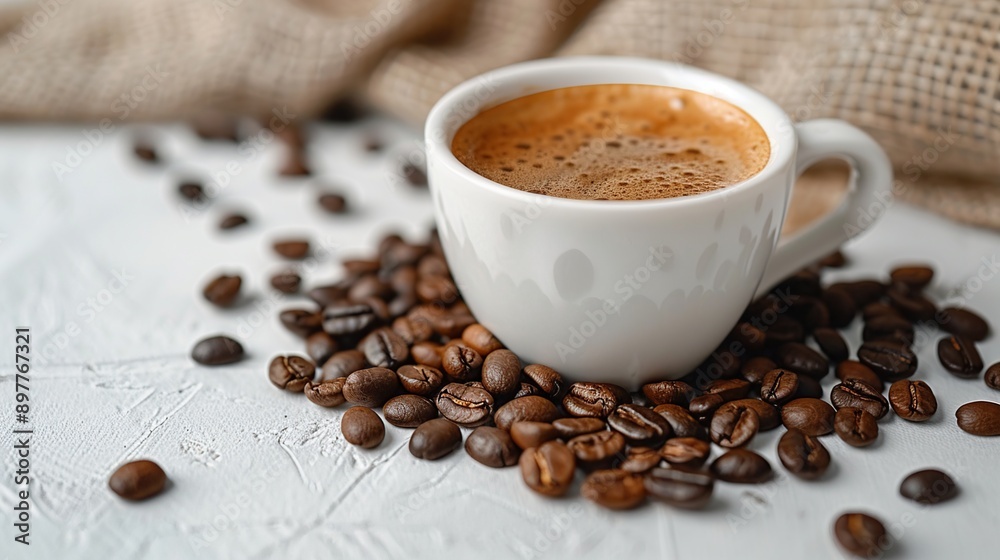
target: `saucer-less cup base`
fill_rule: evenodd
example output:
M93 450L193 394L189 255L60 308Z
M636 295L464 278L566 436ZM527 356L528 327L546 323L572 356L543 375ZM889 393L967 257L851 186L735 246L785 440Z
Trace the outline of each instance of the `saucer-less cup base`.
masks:
M892 173L886 154L869 136L842 121L820 120L795 125L778 106L755 90L726 78L691 67L661 61L614 57L583 57L540 60L502 68L460 84L438 102L426 122L428 171L438 229L448 262L465 300L479 321L526 362L550 365L572 381L608 381L633 389L648 381L681 377L699 367L722 342L754 295L771 288L782 278L834 250L848 238L872 224L889 202ZM673 86L707 93L742 108L763 126L771 146L771 158L761 173L737 185L691 197L637 201L585 201L534 195L495 183L464 167L449 150L456 129L480 111L513 98L555 88L603 83L634 83ZM812 162L831 157L845 158L853 167L851 190L840 207L797 235L778 241L795 177Z

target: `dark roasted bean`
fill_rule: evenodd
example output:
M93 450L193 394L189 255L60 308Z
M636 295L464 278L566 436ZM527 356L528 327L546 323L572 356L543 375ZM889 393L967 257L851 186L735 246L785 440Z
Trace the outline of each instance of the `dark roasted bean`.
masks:
M401 337L407 345L411 346L419 342L425 342L435 334L429 324L425 323L416 323L411 321L405 317L397 317L393 322L391 327L393 331Z
M900 485L899 491L902 496L922 504L935 504L952 499L958 492L955 482L948 474L936 469L925 469L913 473L904 478Z
M643 482L642 476L620 469L596 470L588 475L581 487L581 496L603 507L614 510L625 510L635 508L645 500L646 491Z
M559 432L552 424L547 422L525 421L517 421L512 424L510 428L510 433L513 440L521 449L526 449L539 446L543 443L555 439L559 436Z
M521 451L512 439L510 433L495 427L481 426L474 429L470 435L466 438L465 447L467 454L478 462L489 467L498 468L512 466L518 463Z
M831 405L819 399L811 398L798 398L784 405L781 409L781 419L785 427L789 429L796 428L811 436L820 436L833 432L834 417L836 412Z
M360 351L354 350L345 350L336 353L332 356L322 365L320 373L320 380L328 380L347 376L354 372L367 367L364 356Z
M434 396L443 384L444 376L440 371L433 367L421 365L403 365L397 371L397 376L404 390L410 393L427 397Z
M663 416L646 407L634 404L621 404L608 416L607 421L612 429L621 433L631 445L658 445L672 435L672 427Z
M215 278L206 285L203 290L203 295L206 300L219 307L228 307L232 305L236 299L239 293L242 281L240 275L227 275L223 274Z
M761 400L774 405L779 405L790 400L796 396L799 386L799 379L797 375L790 371L782 369L774 369L767 373L763 378L761 383L760 394Z
M873 280L859 280L861 281L843 282L832 284L828 289L843 289L851 298L857 306L862 307L877 300L882 297L885 292L886 286L880 282Z
M963 405L956 410L957 425L965 432L979 436L1000 436L1000 404L987 401L975 401Z
M549 398L556 399L561 397L565 389L566 385L561 375L555 370L547 366L536 364L529 364L524 367L523 372L524 376L538 387Z
M302 280L300 275L292 271L275 273L269 280L271 286L276 290L282 293L289 294L297 293L300 289Z
M503 349L497 349L487 355L482 364L482 382L485 388L496 397L501 399L510 397L520 389L520 373L521 369L519 357L509 350Z
M343 395L343 387L346 381L346 378L341 377L328 380L315 382L311 381L306 383L304 387L304 392L307 399L311 402L320 406L327 407L335 407L347 401Z
M626 443L624 437L618 431L604 430L574 437L567 442L568 447L572 450L578 460L585 463L591 463L600 462L613 457L623 451Z
M769 358L764 356L757 356L751 358L744 362L741 368L741 377L752 384L759 385L767 373L777 368L777 364Z
M721 395L713 394L708 394L692 398L689 404L689 412L694 416L698 418L707 418L712 416L726 401Z
M713 461L710 468L711 473L720 480L733 483L746 483L751 484L764 482L770 479L772 475L772 469L768 461L756 453L742 448L737 448L728 451Z
M326 332L334 336L352 335L363 331L375 322L376 317L371 305L343 301L331 304L324 309L322 315L322 326Z
M760 426L760 431L767 431L775 428L781 425L781 416L778 408L770 404L755 398L749 398L747 399L740 399L726 403L719 409L723 408L743 406L754 410L758 414Z
M321 193L317 199L317 203L325 212L333 214L341 214L347 212L347 203L344 196L336 193Z
M899 283L914 291L920 291L930 284L934 276L934 272L933 268L922 265L905 265L896 267L890 271L891 280L895 283Z
M619 466L622 470L633 473L644 473L658 466L662 460L658 449L638 446L629 448L624 459Z
M864 558L875 558L882 557L892 542L888 537L884 525L877 519L869 515L861 513L845 513L836 520L834 526L834 535L842 548L853 555Z
M438 411L431 400L422 396L411 394L403 394L391 398L383 404L383 414L386 421L395 426L406 428L414 428L425 422L438 416Z
M514 399L499 407L494 416L495 425L504 430L509 430L511 425L518 421L552 422L561 416L554 403L541 396L528 396Z
M766 332L748 322L741 322L735 326L729 336L730 339L742 346L745 351L752 353L756 353L762 351L766 345Z
M941 339L938 344L937 349L939 360L946 370L957 376L967 378L974 378L983 370L984 363L973 341L957 336L952 336Z
M536 386L522 381L519 385L518 391L514 394L513 399L519 398L527 396L545 396L542 390Z
M897 415L906 420L917 422L927 421L937 411L937 400L930 387L922 381L898 380L891 385L889 391L889 401Z
M372 298L378 298L383 299L391 297L393 293L392 287L387 283L383 281L375 274L367 274L353 281L348 290L347 296L350 301L360 302Z
M864 382L873 387L880 390L883 388L883 381L872 369L858 361L846 360L837 365L836 370L836 377L842 381L849 379L857 379Z
M904 319L898 310L887 304L878 301L865 306L862 310L862 316L864 321L868 322L877 317L889 315L897 318Z
M813 331L813 336L820 349L832 363L838 363L849 358L849 348L843 337L836 330L829 328L818 328Z
M566 493L572 483L575 472L576 462L573 452L564 444L558 441L548 441L538 447L525 450L521 455L519 465L523 480L528 487L543 495L554 497L560 496Z
M989 335L990 329L989 325L986 320L974 312L961 308L950 307L941 310L937 318L941 329L954 335L961 336L973 341L980 341L984 339Z
M711 453L711 445L707 441L690 437L670 438L660 449L659 453L662 458L670 464L684 466L694 468L699 467L706 462Z
M892 306L898 310L905 317L913 321L927 321L933 319L937 313L937 307L933 302L921 294L917 293L912 293L898 289L891 289L886 293Z
M368 407L380 407L391 398L399 393L401 389L397 376L393 371L382 367L372 367L353 372L348 376L343 389L346 400L351 403Z
M655 407L653 411L664 417L672 429L674 436L681 437L693 437L701 439L706 439L704 427L684 408L678 405L672 404L663 404Z
M703 390L704 394L717 394L723 397L724 400L729 401L743 398L747 396L751 387L750 383L742 379L721 379L712 382L705 386Z
M407 360L409 353L406 342L390 328L379 328L365 336L360 342L358 347L365 355L368 362L376 367L394 368Z
M782 464L789 472L802 479L811 480L819 478L826 472L831 460L829 453L819 440L796 429L792 429L785 432L779 440L777 451L778 457Z
M487 356L492 352L504 347L497 338L490 331L480 324L476 323L466 327L462 334L462 340L471 348L482 356ZM425 257L425 260L430 257Z
M828 310L830 326L834 328L843 328L849 325L853 320L857 312L857 306L847 291L837 288L829 288L823 292L822 299Z
M810 377L804 376L800 376L798 379L798 388L794 398L802 398L806 397L811 398L823 398L823 388L819 381Z
M883 418L888 412L889 404L879 390L858 379L850 379L832 387L830 399L835 408L849 407L862 409L868 412L877 419Z
M817 328L824 328L829 326L830 322L829 312L822 300L817 297L807 296L799 296L792 304L789 309L789 313L799 321L807 332L811 332Z
M346 298L346 287L341 283L337 283L315 287L306 292L306 296L322 308L341 302Z
M311 334L322 329L322 315L318 312L311 311L303 309L289 309L282 311L279 315L279 320L285 328L294 334L303 338L307 337Z
M341 419L341 430L344 437L350 444L365 448L372 448L377 446L383 441L385 434L385 427L383 422L373 410L364 406L354 406L346 411Z
M695 394L695 390L689 385L682 381L660 381L662 382L649 383L642 386L642 391L645 396L656 405L667 404L672 404L686 406Z
M820 379L827 375L829 371L829 361L820 353L804 344L796 342L783 344L776 352L776 362L782 367L798 374Z
M578 436L603 430L607 427L605 421L601 419L584 417L585 418L561 418L552 422L560 438L568 440Z
M467 381L472 379L479 375L483 362L483 358L474 350L461 341L457 342L453 341L447 345L442 353L442 369L451 377L461 381Z
M986 385L991 388L996 390L1000 390L1000 361L990 366L985 373L984 378Z
M316 364L323 364L337 351L338 347L336 341L328 334L322 331L318 331L310 335L306 338L306 353Z
M442 388L436 399L437 408L444 417L460 425L467 427L475 427L486 423L492 419L494 404L494 399L487 390L456 383L451 383Z
M220 335L205 338L197 342L193 348L191 354L192 359L199 364L212 366L230 364L238 361L242 359L244 355L244 350L241 344L237 341L229 337Z
M438 369L442 368L441 354L443 350L443 346L437 344L432 342L418 342L413 345L410 350L411 356L417 364L424 365Z
M249 219L245 215L237 213L232 213L223 216L218 223L218 228L221 230L230 230L249 223Z
M570 416L583 417L592 417L605 418L613 412L618 405L624 403L621 399L623 392L627 397L627 392L620 388L610 384L584 382L571 384L562 402L564 408Z
M893 314L887 314L874 317L866 321L862 334L863 341L886 340L907 344L912 344L915 334L913 324L903 317Z
M754 410L741 405L722 408L716 411L711 420L710 433L712 441L723 447L742 447L751 441L756 435L759 430L759 417Z
M698 509L704 507L711 499L714 486L714 479L712 475L706 472L692 471L673 468L657 468L646 474L644 481L645 487L649 496L672 506L688 509Z
M817 262L817 265L823 268L842 268L848 264L847 258L845 256L840 250L838 250Z
M834 424L835 431L842 440L855 447L864 447L874 443L878 436L878 427L876 419L866 411L849 407L845 407L838 410L835 415Z
M437 418L425 422L416 428L410 438L408 447L411 454L418 458L428 460L436 460L447 455L459 447L462 443L462 434L458 426L444 418Z
M120 466L110 477L108 483L111 490L124 499L132 501L144 500L162 492L166 485L167 477L162 468L154 462L149 460L136 460Z
M274 242L272 246L275 252L286 259L295 260L300 260L305 258L309 254L310 245L308 241L303 239L288 239Z
M917 355L907 346L893 341L871 341L863 344L857 353L859 361L876 373L882 380L891 382L912 376L918 365Z
M270 380L276 387L297 393L303 392L305 385L314 379L315 371L315 365L300 356L277 356L271 361L268 371Z

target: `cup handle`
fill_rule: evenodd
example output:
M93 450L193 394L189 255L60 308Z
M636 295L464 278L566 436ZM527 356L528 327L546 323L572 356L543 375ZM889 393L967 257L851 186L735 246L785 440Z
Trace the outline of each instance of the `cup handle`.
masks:
M812 164L824 159L837 158L846 160L851 166L849 189L841 204L828 214L794 235L780 240L768 263L755 297L761 297L789 275L833 252L847 240L869 227L885 210L891 198L892 166L884 150L866 133L843 121L831 119L818 119L795 125L798 142L795 171L797 177Z

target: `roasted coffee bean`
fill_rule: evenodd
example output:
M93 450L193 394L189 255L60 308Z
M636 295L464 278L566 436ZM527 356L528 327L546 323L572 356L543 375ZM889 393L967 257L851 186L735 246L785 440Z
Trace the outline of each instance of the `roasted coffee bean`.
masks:
M581 496L603 507L614 510L626 510L635 508L645 500L646 492L642 476L620 469L609 469L595 471L589 474L581 486Z
M315 373L315 365L300 356L277 356L270 363L268 371L270 380L276 387L297 393L302 392L307 383L313 380Z
M790 400L796 396L799 386L799 379L797 375L790 371L782 369L774 369L767 373L762 379L760 391L760 399L768 403L775 405L779 405Z
M341 214L347 212L347 203L345 197L339 194L333 193L321 193L317 199L318 204L325 212L333 214Z
M450 276L450 271L446 261L441 255L433 254L428 254L421 258L417 266L417 271L419 276Z
M418 298L423 302L428 303L449 305L457 300L459 296L458 290L454 283L450 278L443 276L426 276L420 278L417 283L415 289Z
M900 485L899 492L904 497L922 504L935 504L952 499L958 492L957 486L949 475L939 470L933 469L925 469L913 473L904 478Z
M386 306L387 317L397 318L406 314L413 306L416 303L415 296L405 294L401 294L392 299Z
M710 418L726 401L722 396L717 394L702 395L692 398L688 406L689 412L694 416L698 418Z
M377 320L371 305L342 301L327 306L322 313L322 329L334 336L352 335L362 332Z
M849 407L845 407L838 410L835 415L834 426L837 435L845 442L855 447L864 447L874 443L878 436L878 426L875 417L863 410Z
M822 268L842 268L848 264L847 258L845 256L840 250L838 250L817 262L817 265Z
M327 407L335 407L346 402L343 392L343 387L346 381L346 378L342 377L323 381L308 381L304 387L304 392L307 399L311 402L320 406Z
M351 284L348 290L347 296L350 301L360 302L369 298L388 298L393 295L393 291L390 285L382 280L375 274L368 274L360 277Z
M295 260L300 260L305 258L309 254L310 245L308 241L303 239L290 239L277 241L273 243L273 250L279 255L286 259Z
M427 421L437 417L438 412L433 402L425 397L412 394L403 394L391 398L383 404L383 414L386 421L395 426L406 428L414 428Z
M417 458L428 460L436 460L447 455L459 447L462 443L462 434L458 426L444 418L435 418L418 426L411 436L408 446L410 453Z
M886 314L874 317L866 322L862 335L863 341L882 340L887 340L907 344L912 344L914 337L914 327L908 320L900 316L892 314Z
M340 303L346 298L347 288L345 283L340 283L318 286L307 291L306 296L322 308ZM330 334L338 334L332 332Z
M729 336L729 339L738 344L747 352L754 353L762 351L766 346L766 333L761 329L748 322L741 322L734 327Z
M595 463L611 458L623 451L626 443L624 437L618 431L604 430L574 437L567 442L568 447L575 455L578 460L585 463Z
M521 368L519 359L511 350L497 349L487 355L483 362L482 369L482 382L485 388L497 398L505 398L510 397L520 389L520 374Z
M322 331L318 331L310 335L306 338L306 353L316 364L323 364L337 351L338 347L336 341L328 334Z
M240 275L227 275L223 274L215 278L206 285L203 290L203 295L206 300L219 307L228 307L232 305L238 296L242 282Z
M660 448L659 453L662 458L670 464L694 468L700 467L706 462L711 453L711 445L706 441L700 439L689 437L676 437L670 439Z
M804 376L800 376L798 379L798 388L794 398L822 398L824 393L820 382L810 377Z
M713 415L710 427L710 433L712 440L717 444L724 447L742 447L751 441L759 430L759 418L755 410L742 406L730 406L732 407L721 408Z
M989 335L990 329L989 325L986 320L977 314L969 310L961 308L950 307L941 310L937 318L940 328L949 333L966 338L973 341L982 341Z
M415 266L405 265L397 268L389 273L388 282L393 291L399 294L406 294L415 295L416 284L418 276Z
M522 449L526 449L539 446L545 442L559 438L559 432L551 423L531 421L517 421L512 424L510 428L510 434L514 442Z
M829 371L829 361L820 353L804 344L796 342L790 342L779 347L776 353L776 360L780 367L790 370L798 374L820 379L827 375Z
M1000 362L996 363L988 368L984 376L986 385L991 388L996 390L1000 390Z
M565 389L566 385L561 375L555 370L547 366L536 364L530 364L524 367L523 372L524 376L540 389L547 396L553 399L557 399L561 397Z
M380 417L370 408L363 406L353 406L345 412L341 420L341 430L345 440L353 445L365 448L372 448L377 446L383 441L385 434L385 426Z
M438 369L442 366L441 354L443 350L443 346L437 344L432 342L418 342L413 345L410 350L411 356L417 364L424 365Z
M918 365L917 355L907 346L893 341L871 341L863 344L857 353L859 361L876 373L882 380L891 382L912 376Z
M484 424L492 418L494 407L494 400L488 391L458 383L450 383L441 389L436 398L436 405L442 416L462 426L469 427L474 427Z
M927 321L933 319L937 313L937 307L933 302L924 296L918 293L910 293L906 291L898 289L891 289L886 293L892 306L898 310L903 316L912 321Z
M481 355L463 342L458 342L447 345L442 353L442 368L450 377L463 381L470 380L479 375L483 362Z
M562 404L569 415L579 417L590 417L607 418L619 405L630 401L627 391L615 385L604 383L581 382L570 385L567 393L563 399Z
M871 368L857 361L849 360L845 360L837 365L836 370L836 377L842 381L849 379L857 379L881 391L883 387L883 381Z
M382 269L391 271L400 266L411 265L416 265L419 260L427 253L427 247L423 245L412 244L401 241L390 243L385 246L384 250L380 250L380 265Z
M136 139L133 148L133 153L139 160L150 164L159 162L159 158L154 147L149 141L141 139Z
M957 376L967 378L974 378L983 370L984 363L973 341L957 336L951 336L940 340L937 347L938 356L941 363L947 371Z
M271 286L276 290L282 293L289 294L297 293L300 289L302 280L300 275L292 271L275 273L269 280Z
M750 383L755 385L759 385L767 373L777 368L777 364L769 358L764 356L757 356L749 359L742 364L741 371L741 377Z
M466 327L462 334L462 340L471 348L482 356L487 356L492 352L503 348L503 346L497 338L490 331L480 324L476 323ZM423 263L429 257L425 257L421 262Z
M279 320L286 329L292 333L300 337L305 338L311 334L322 329L322 315L318 312L301 309L289 309L282 311L279 315Z
M806 331L810 332L818 328L828 327L830 323L829 312L822 300L817 297L807 296L802 295L796 298L789 308L789 313L801 323Z
M554 403L545 398L540 396L528 396L514 399L499 407L494 416L496 426L507 431L514 422L523 421L552 422L561 416Z
M535 386L525 382L521 382L518 391L514 394L513 399L519 398L527 396L545 396L541 389Z
M804 296L814 296L819 294L821 290L820 281L820 276L817 270L809 268L803 268L784 279L775 292L779 292L783 289L794 296L793 300L797 300Z
M642 386L642 392L654 405L670 404L686 406L695 395L695 389L683 381L660 381L662 382L649 383Z
M237 341L229 337L220 335L205 338L197 342L193 348L191 354L192 359L199 364L211 366L230 364L241 360L244 355L244 350L241 344Z
M741 406L752 409L758 414L760 426L760 431L767 431L775 428L781 425L781 416L778 408L770 404L755 398L749 398L747 399L740 399L723 404L720 408L738 407Z
M576 462L573 452L564 444L558 441L548 441L538 447L525 450L520 456L519 465L523 480L528 487L543 495L554 497L564 495L571 485L575 474Z
M236 213L223 216L218 223L218 228L221 230L230 230L249 223L249 219L244 215Z
M365 360L363 353L356 350L345 350L336 353L323 363L320 373L320 380L329 380L342 377L346 377L354 372L364 368L368 365Z
M865 322L868 322L877 317L886 316L891 316L905 320L905 318L894 308L888 304L879 301L865 305L862 311L862 316Z
M437 369L429 366L421 365L403 365L397 371L397 376L403 389L409 393L426 397L431 397L435 395L442 385L444 381L444 375Z
M713 461L710 468L711 473L720 480L733 483L746 483L750 484L764 482L770 479L772 475L772 467L766 459L752 451L741 448L731 449Z
M864 558L874 558L884 556L886 548L892 542L888 536L885 528L881 521L869 515L862 513L845 513L836 520L834 526L834 535L842 548L853 555Z
M696 376L692 373L685 381L696 386L701 387L711 380L736 378L740 375L741 363L740 358L730 350L716 350L695 369L695 372L701 372Z
M644 473L658 466L662 460L658 449L649 447L630 447L626 453L625 458L618 467L630 473Z
M165 488L167 480L166 474L158 464L150 460L135 460L120 466L110 477L108 483L111 490L124 499L132 501L144 500L158 494Z
M957 409L956 414L958 426L968 433L979 436L995 436L1000 435L1000 404L987 401L974 401L963 405Z
M829 328L818 328L813 331L813 336L820 349L832 363L838 363L848 358L850 354L848 346L844 339L837 330Z
M393 322L391 326L392 330L402 338L406 344L411 346L418 342L425 342L435 334L428 323L415 323L411 321L406 317L398 317Z
M890 271L890 277L893 282L902 284L914 291L920 291L930 284L934 275L934 269L927 266L921 265L905 265L896 267Z
M906 420L920 422L928 420L937 411L937 400L930 387L922 381L898 380L891 385L889 391L889 402L897 415Z
M822 299L828 310L830 327L837 328L843 328L847 326L852 322L858 311L856 304L847 291L839 288L829 288L823 292Z
M372 367L353 372L347 378L343 390L346 400L351 403L373 408L382 406L386 401L400 393L401 387L396 375L392 370L382 367Z
M390 328L379 328L366 335L360 342L358 347L365 355L368 362L377 367L394 368L406 361L409 356L409 352L406 342Z
M481 426L474 429L465 442L465 449L468 455L483 465L495 468L509 467L517 464L522 450L516 445L508 432L495 427Z
M644 484L647 494L654 499L661 501L675 507L690 509L698 509L703 507L710 501L714 487L714 478L710 473L672 468L655 468L644 477Z
M658 445L673 435L671 426L664 417L649 408L634 404L621 404L606 418L609 426L623 435L628 442L633 445Z
M831 391L830 400L834 407L838 409L845 407L859 408L868 412L877 419L883 418L888 412L889 404L879 390L857 379L850 379L833 387Z
M883 296L885 292L886 286L880 282L873 280L859 280L861 281L843 282L832 284L828 289L842 289L848 294L857 306L862 307L877 300Z
M661 415L668 423L671 426L674 436L681 437L693 437L701 439L706 439L704 427L684 408L678 405L672 404L663 404L655 407L653 411Z
M807 480L817 479L825 473L831 461L830 454L819 440L796 429L792 429L785 432L778 442L777 453L782 464L789 472L798 477Z
M561 418L552 422L553 426L556 430L560 438L568 440L578 436L604 430L607 426L603 419L595 418L585 418Z
M721 379L712 382L705 386L703 390L704 394L717 394L721 396L727 401L739 399L746 397L749 393L751 387L750 383L742 379Z
M811 436L820 436L833 432L834 417L836 412L831 405L819 399L811 398L798 398L784 405L781 409L781 417L783 425L789 429L796 428Z
M371 276L375 274L379 271L379 261L368 259L347 259L340 262L348 279L356 280L362 277Z

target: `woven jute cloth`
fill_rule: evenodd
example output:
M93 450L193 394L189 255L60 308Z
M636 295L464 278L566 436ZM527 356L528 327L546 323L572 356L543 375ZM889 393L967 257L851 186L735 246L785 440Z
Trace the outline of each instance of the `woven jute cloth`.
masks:
M210 111L262 116L283 107L300 116L314 114L344 95L357 95L376 107L419 125L436 99L453 85L477 73L522 60L554 55L613 54L657 58L692 64L744 81L778 101L796 121L825 117L843 118L867 130L886 149L897 168L896 196L967 223L1000 228L1000 2L990 0L277 0L31 0L0 11L0 119L140 120L185 118Z

